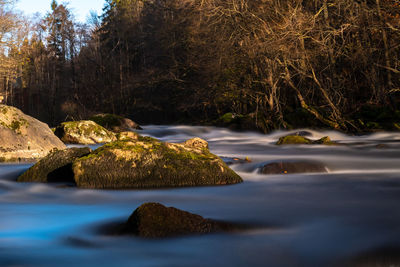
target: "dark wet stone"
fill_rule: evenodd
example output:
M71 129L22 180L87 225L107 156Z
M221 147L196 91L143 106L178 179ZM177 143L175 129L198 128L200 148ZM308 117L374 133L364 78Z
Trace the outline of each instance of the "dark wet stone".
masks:
M260 172L263 174L282 174L305 173L317 173L315 172L322 173L320 172L326 173L327 171L326 167L323 163L314 161L279 161L273 162L264 165Z
M221 222L209 219L205 219L201 216L184 211L171 207L166 207L158 203L145 203L136 209L123 227L122 234L130 234L145 238L164 238L178 236L198 234L203 234L221 232L228 232L243 229L243 226L240 226L224 222Z
M38 162L29 169L18 178L18 182L62 182L75 183L74 179L74 175L72 169L72 164L74 160L80 157L88 155L91 151L91 149L87 147L82 148L71 148L63 150L58 150L54 151Z

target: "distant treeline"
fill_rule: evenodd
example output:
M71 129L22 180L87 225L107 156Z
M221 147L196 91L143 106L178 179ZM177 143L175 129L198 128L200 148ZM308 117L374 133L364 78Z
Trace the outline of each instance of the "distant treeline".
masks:
M263 131L279 128L310 127L326 127L349 131L360 131L379 128L400 129L400 1L395 0L136 0L107 0L103 14L99 17L93 14L90 25L76 23L67 7L52 1L51 12L31 25L28 34L18 42L11 42L0 56L15 63L10 67L5 67L3 88L7 93L7 101L52 124L67 119L81 119L97 112L121 114L143 123L211 123L223 125L233 124L242 129L257 128ZM6 11L10 1L0 0L4 2L0 7Z

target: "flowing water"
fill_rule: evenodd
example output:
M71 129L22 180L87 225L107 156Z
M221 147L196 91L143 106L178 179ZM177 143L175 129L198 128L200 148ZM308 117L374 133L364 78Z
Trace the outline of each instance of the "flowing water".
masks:
M400 133L380 133L362 136L350 136L334 132L321 132L306 130L313 140L328 135L334 140L347 145L339 146L274 146L278 138L290 132L277 132L267 135L249 132L234 132L223 128L182 126L148 126L140 133L171 142L179 142L197 136L208 141L212 152L223 157L249 157L253 162L231 166L245 181L241 184L226 186L170 189L113 191L64 188L56 185L15 182L17 176L31 165L25 164L0 164L0 266L321 266L340 265L343 261L368 251L387 246L400 247ZM98 228L107 223L124 220L141 204L152 201L185 210L213 219L255 225L251 230L239 233L228 233L174 238L159 240L149 240L132 237L112 237L99 234ZM276 175L263 175L258 172L263 164L278 159L298 159L317 160L326 164L329 173Z

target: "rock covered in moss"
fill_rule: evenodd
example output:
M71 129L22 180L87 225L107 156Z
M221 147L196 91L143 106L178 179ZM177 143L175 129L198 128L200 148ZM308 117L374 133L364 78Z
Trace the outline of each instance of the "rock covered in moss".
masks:
M72 164L74 160L80 157L88 155L91 151L91 149L87 147L82 148L70 148L63 150L55 150L35 164L18 178L18 182L74 182L74 175L72 171Z
M139 136L137 133L129 131L125 132L121 132L116 135L117 139L118 140L122 141L127 140L134 139L132 140L136 140L140 137Z
M88 188L120 189L125 188L155 188L189 186L222 185L239 183L243 180L233 171L219 158L215 155L209 152L205 140L194 139L178 144L161 142L153 138L140 136L136 139L129 139L116 141L105 145L97 149L88 156L78 159L74 162L73 167L76 182L79 187Z
M338 144L334 142L327 136L323 137L320 139L316 140L312 140L303 136L297 135L288 135L286 136L280 137L277 143L275 144L280 145L284 145L303 144L314 144L331 145L335 145Z
M327 168L323 163L316 161L278 161L276 162L272 162L265 164L261 170L261 174L283 174L304 173L327 173Z
M25 114L20 110L14 107L4 105L0 105L0 161L32 160L46 156L52 149L66 149L65 145L55 136L48 126L48 125L36 119Z
M139 125L130 119L117 115L113 114L98 114L96 115L91 117L90 119L103 127L111 131L115 132L119 132L130 131L134 129L142 129Z
M89 144L106 143L111 142L116 140L116 136L114 132L109 131L103 127L92 121L72 121L68 122L65 122L60 125L56 127L55 133L64 143L77 144Z
M166 207L158 203L145 203L136 209L125 224L123 231L124 234L131 234L146 238L161 238L195 234L202 234L235 230L235 226L228 223L220 222L209 219L205 219L201 216L184 211L171 207Z

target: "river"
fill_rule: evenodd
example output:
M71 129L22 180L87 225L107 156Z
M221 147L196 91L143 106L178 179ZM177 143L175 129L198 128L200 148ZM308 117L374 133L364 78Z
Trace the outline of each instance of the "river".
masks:
M277 139L290 132L278 131L267 135L251 132L236 132L221 128L184 126L145 126L141 134L155 137L164 141L179 142L196 136L208 140L211 151L219 156L249 158L253 162L230 166L245 180L240 185L153 190L129 190L123 191L91 190L63 187L53 184L15 183L16 177L30 166L29 164L0 164L0 266L7 266L339 266L347 259L385 246L400 248L400 133L385 132L359 136L351 136L332 131L326 132L307 130L313 139L327 135L344 146L275 146ZM100 234L98 230L102 225L126 219L141 203L157 202L195 213L207 218L253 225L253 229L239 233L227 233L153 240L130 237L112 237ZM262 175L258 173L263 163L279 159L302 159L317 160L326 164L329 173L277 175Z

